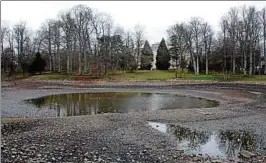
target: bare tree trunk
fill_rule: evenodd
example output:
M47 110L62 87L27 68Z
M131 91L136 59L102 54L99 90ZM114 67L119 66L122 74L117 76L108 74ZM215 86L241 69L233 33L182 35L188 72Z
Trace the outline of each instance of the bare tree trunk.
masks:
M224 25L223 36L224 34L223 39L223 48L224 62L224 79L227 80L228 80L227 69L227 60L226 47L225 40L226 36L225 38L226 32L225 31L225 27Z
M259 69L258 72L260 76L261 74L261 70L262 69L261 65L262 67L261 62L261 52L260 54L261 51L259 49L259 54L258 65ZM258 38L258 45L260 45L260 40ZM254 61L255 59L255 54L254 56Z
M265 32L265 26L264 29L264 44L263 42L264 46L264 73L266 76L266 44L265 41L266 43L265 39L266 35L265 37L266 33L265 35L266 30Z
M194 73L196 76L197 72L197 66L195 57L193 55L192 59L193 58L192 60L193 62Z
M176 64L176 73L175 73L175 78L177 78L177 71L178 71L177 62L179 62L177 61L177 55L175 60L176 62L175 64ZM180 62L180 63L182 63ZM182 65L180 64L180 65Z
M58 60L58 72L61 73L61 56L59 46L57 46L57 50Z
M266 76L266 24L264 24L263 33L263 38L264 36L263 40L264 52L264 73ZM265 16L264 14L264 18L265 20Z
M237 73L236 72L236 63L235 56L234 55L236 54L233 54L233 74Z
M196 59L196 66L197 64L196 71L196 75L199 75L199 54L197 54Z
M206 75L208 75L208 52L206 52Z
M56 52L56 46L54 44L54 54L53 63L54 71L57 71L56 61L57 61L58 56Z
M52 56L50 54L49 65L49 70L52 71Z
M246 77L247 73L247 55L244 49L244 74Z
M79 62L79 67L78 72L80 76L82 74L82 70L81 57L81 51L80 49L78 58Z
M70 72L70 50L68 48L67 57L67 74L71 73Z
M84 73L87 73L87 54L88 53L84 52Z
M70 52L69 63L69 72L72 73L73 69L73 51Z
M253 74L257 73L256 72L256 57L255 54L256 56L255 50L254 48L253 53Z
M252 72L253 68L252 70L253 66L253 60L252 56L253 50L251 46L250 50L249 61L249 75L252 75Z
M51 28L49 23L48 25L48 51L50 58L49 65L50 63L50 71L54 71L52 61L53 60L52 57L52 49L51 45L52 47L51 40Z

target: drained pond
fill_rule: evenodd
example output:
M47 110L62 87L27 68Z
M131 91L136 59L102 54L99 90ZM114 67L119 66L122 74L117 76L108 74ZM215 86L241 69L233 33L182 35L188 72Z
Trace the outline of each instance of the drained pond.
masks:
M145 111L165 110L172 109L178 109L201 108L205 108L218 106L219 102L200 98L189 97L171 94L155 93L124 92L106 92L102 93L78 93L68 94L54 95L42 97L39 98L26 100L25 102L35 106L37 111L45 112L47 116L59 117L66 116L89 115L105 113L127 113Z

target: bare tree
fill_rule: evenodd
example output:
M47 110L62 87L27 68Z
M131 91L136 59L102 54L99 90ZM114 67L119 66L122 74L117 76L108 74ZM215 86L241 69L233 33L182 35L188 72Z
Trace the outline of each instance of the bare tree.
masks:
M170 44L170 51L172 58L175 62L176 70L176 79L177 77L178 61L179 59L179 66L181 69L183 74L184 67L185 61L184 53L187 49L188 45L187 46L186 33L186 27L184 23L177 23L171 27L170 28L168 31L169 38Z
M263 29L262 31L263 35L262 33L263 37L263 45L264 61L264 73L266 76L266 7L265 7L261 10L260 14L260 18L262 25Z
M74 40L73 41L74 29L74 21L72 17L70 12L66 12L61 14L61 19L62 25L63 35L62 37L66 46L67 56L67 74L71 73L72 72L71 68L72 50L72 44Z
M202 24L203 41L204 46L205 58L205 63L206 75L208 75L208 61L209 61L208 57L209 53L210 55L212 42L213 36L214 34L212 29L210 25L206 22Z
M258 12L257 12L255 7L249 7L248 10L248 15L247 19L249 27L248 26L249 32L249 55L249 75L252 75L253 73L253 64L255 64L255 62L253 58L253 56L255 52L256 45L259 35L259 27Z
M236 51L237 35L237 30L238 16L238 9L235 7L232 8L231 7L228 13L227 12L228 24L228 28L227 28L229 35L230 41L230 45L231 61L231 66L230 70L231 70L233 74L235 74L236 68Z
M26 71L27 66L27 62L24 49L27 39L29 39L28 32L28 30L26 26L26 22L24 21L20 21L19 23L14 26L13 31L14 29L14 34L16 45L18 57L18 62L22 70L23 74L24 76Z
M244 44L243 47L243 55L244 65L243 69L244 71L244 75L247 75L247 53L248 45L247 41L248 43L249 33L249 24L247 20L247 10L246 6L243 6L241 9L241 21L243 25L243 36L244 34L243 39Z
M49 58L49 70L51 71L55 71L55 52L51 51L53 50L52 48L53 34L53 30L54 20L49 19L44 22L41 27L42 37L44 37L39 39L42 40L42 44L44 49L43 50L48 54Z
M194 57L196 61L196 75L199 75L199 68L200 56L202 52L202 45L201 47L202 39L202 33L203 35L202 29L203 19L198 17L192 17L189 23L190 29L192 33L192 42L194 45Z
M1 26L1 52L3 55L4 49L4 39L7 35L8 31L8 28L4 26Z
M229 79L228 75L227 66L227 44L228 46L227 32L226 32L228 28L228 24L229 24L227 19L225 18L227 17L223 17L220 25L221 25L223 36L223 65L224 75L224 79L227 80Z
M84 66L84 71L86 71L87 67L87 61L86 63L87 57L86 53L87 44L90 43L90 34L92 33L92 29L90 25L92 18L92 12L90 8L84 5L78 5L74 7L73 6L72 10L75 23L74 26L75 31L75 35L77 35L78 47L78 70L79 74L82 74L82 66Z
M57 62L56 60L57 69L58 67L57 71L61 73L62 65L61 47L62 43L62 24L60 20L57 20L53 22L52 29L53 32L52 33L53 42L54 46L55 50L54 48L54 53L56 54Z
M134 54L135 56L135 46L132 32L128 31L127 31L125 35L125 41L124 39L125 44L124 49L124 66L121 66L126 70L128 70L128 68L131 72L134 71L135 67L137 67L137 63L136 65Z
M145 29L144 26L143 26L139 24L137 24L136 26L135 24L134 30L135 42L136 48L135 59L136 57L136 62L139 68L140 62L141 49L144 44L145 39L144 36Z
M8 28L2 25L1 28L1 58L2 58L1 62L2 60L1 64L3 65L1 65L4 69L5 72L7 68L6 64L7 65L5 62L5 59L3 59L4 55L4 40L7 36L8 30Z

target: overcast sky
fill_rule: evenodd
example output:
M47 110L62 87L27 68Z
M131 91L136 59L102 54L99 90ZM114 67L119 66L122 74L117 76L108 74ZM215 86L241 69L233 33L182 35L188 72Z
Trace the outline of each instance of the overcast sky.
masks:
M57 18L58 12L62 10L69 9L74 6L80 4L84 4L101 12L105 12L110 14L114 20L115 23L121 26L126 30L129 29L133 29L134 25L139 23L146 27L146 37L149 41L151 43L159 42L163 36L166 38L166 31L169 26L178 21L188 21L191 16L198 16L203 18L213 26L215 30L219 30L219 26L218 26L221 16L227 12L231 6L253 5L260 9L266 5L265 1L217 1L149 1L117 1L113 2L109 1L40 1L1 1L1 20L6 24L12 25L20 20L26 20L29 27L34 30L38 29L41 23L50 18Z

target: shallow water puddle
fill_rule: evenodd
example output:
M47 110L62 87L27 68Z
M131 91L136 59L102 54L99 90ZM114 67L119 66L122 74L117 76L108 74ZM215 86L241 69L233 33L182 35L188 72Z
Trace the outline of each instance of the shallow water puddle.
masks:
M200 98L196 98L171 94L157 93L151 93L129 92L104 92L100 93L78 93L68 94L54 95L42 97L39 98L26 100L26 102L34 105L39 113L46 113L50 116L60 117L64 116L87 115L106 113L127 113L145 111L165 110L170 109L177 109L200 108L213 107L218 106L219 103L215 101Z
M263 95L263 93L261 92L249 91L247 92L249 92L256 95Z
M167 128L166 124L159 123L153 122L148 122L151 127L156 129L160 131L161 132L166 133L167 132Z
M266 145L260 137L248 131L242 130L237 131L233 130L210 132L212 131L203 131L193 130L189 128L183 127L176 125L171 125L160 123L153 122L149 122L149 125L153 128L161 132L169 135L175 138L177 142L178 148L182 149L187 154L193 154L214 157L223 158L234 159L238 158L238 154L240 150L246 150L254 152L259 151L266 154L265 148L266 150Z

